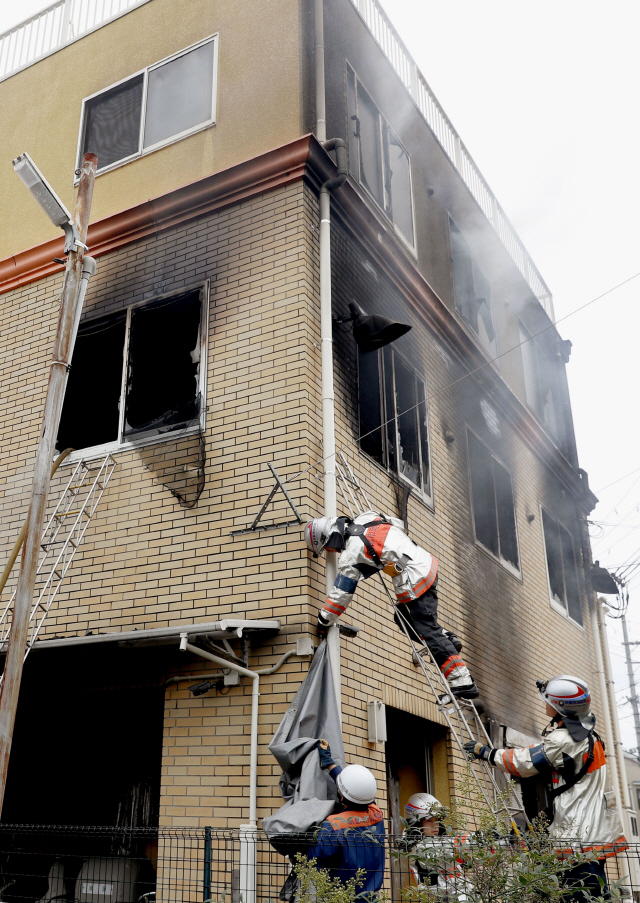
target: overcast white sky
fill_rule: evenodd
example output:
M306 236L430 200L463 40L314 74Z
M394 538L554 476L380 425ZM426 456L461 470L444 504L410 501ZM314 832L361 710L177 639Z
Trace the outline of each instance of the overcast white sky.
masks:
M637 218L640 207L638 99L640 59L636 41L640 30L640 5L626 0L518 0L383 0L386 10L554 293L556 317L560 318L640 271ZM640 327L640 277L559 325L560 334L574 343L568 370L581 466L589 472L591 487L602 500L591 517L607 526L593 526L594 557L609 569L640 558L640 472L620 480L640 466L637 392L640 351L636 330ZM45 7L41 0L0 0L0 32ZM619 699L629 692L617 622L608 624ZM630 586L629 625L632 639L640 639L640 568ZM636 746L628 704L619 709L625 746Z

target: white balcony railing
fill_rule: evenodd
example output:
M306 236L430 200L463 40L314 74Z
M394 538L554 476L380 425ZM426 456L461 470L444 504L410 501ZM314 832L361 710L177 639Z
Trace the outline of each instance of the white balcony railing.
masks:
M377 0L350 0L353 4L399 77L435 136L487 218L494 227L502 242L535 295L553 322L554 316L552 295L517 234L438 101Z
M93 30L145 3L150 0L58 0L40 12L0 35L0 80L5 78Z

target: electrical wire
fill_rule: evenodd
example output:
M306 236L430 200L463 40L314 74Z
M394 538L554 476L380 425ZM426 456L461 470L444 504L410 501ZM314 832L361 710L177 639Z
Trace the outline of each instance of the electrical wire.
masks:
M636 473L640 471L640 468L637 468L608 484L605 486L594 491L596 495L601 492L620 482Z
M428 394L426 398L395 415L368 432L349 442L345 443L337 449L336 453L359 443L364 439L381 430L389 424L433 399L507 355L546 332L557 327L558 323L562 322L578 313L627 284L640 277L640 272L638 272L560 318L502 353L489 360L433 393ZM326 460L335 457L335 454L322 457L302 470L283 481L285 484L298 479L309 471L318 467Z

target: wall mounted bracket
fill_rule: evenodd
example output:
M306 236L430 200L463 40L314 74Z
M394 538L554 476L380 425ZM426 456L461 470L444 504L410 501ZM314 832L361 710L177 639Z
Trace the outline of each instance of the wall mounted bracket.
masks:
M304 522L279 475L272 464L267 464L272 473L276 481L274 486L259 511L251 525L247 528L231 531L230 535L234 536L298 525L302 525ZM269 505L279 489L282 491L288 503L297 519L273 523L264 524L260 523L261 519Z

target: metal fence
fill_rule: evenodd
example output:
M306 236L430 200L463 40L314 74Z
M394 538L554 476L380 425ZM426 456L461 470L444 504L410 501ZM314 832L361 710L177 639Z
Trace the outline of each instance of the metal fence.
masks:
M306 848L309 838L295 837L277 853L262 832L247 828L225 830L208 828L137 828L131 829L0 825L0 900L4 903L178 903L203 903L209 901L232 903L268 903L282 899L295 903L295 883L288 879L291 872L290 856ZM492 877L497 872L492 857L499 843L466 842L463 850L452 841L436 854L432 871L448 873L448 886L433 885L435 894L455 901L462 894L471 902L479 895L483 861L490 864ZM391 902L406 899L406 890L420 875L400 838L387 836L382 884ZM627 895L640 899L638 873L640 846L635 845L606 860L607 880L624 884ZM509 845L521 858L522 841ZM508 895L494 893L495 899L507 899Z
M552 294L461 139L383 10L379 0L350 0L402 82L440 144L485 215L494 227L503 244L549 317L554 320L553 300Z
M0 80L29 65L113 19L150 0L58 0L43 10L0 35Z

